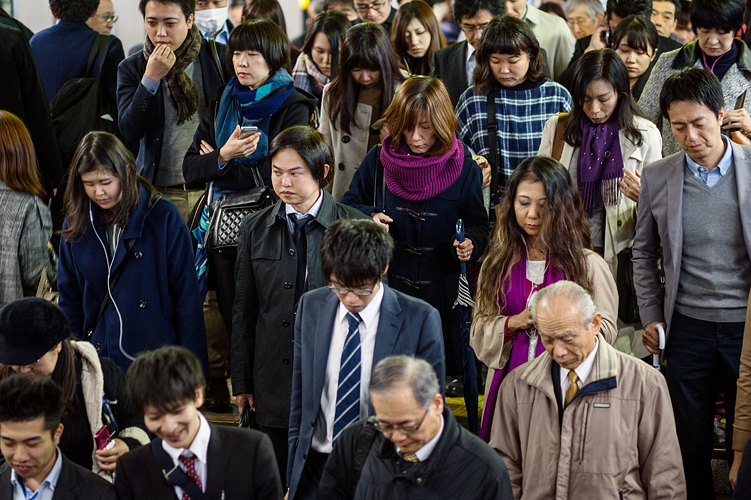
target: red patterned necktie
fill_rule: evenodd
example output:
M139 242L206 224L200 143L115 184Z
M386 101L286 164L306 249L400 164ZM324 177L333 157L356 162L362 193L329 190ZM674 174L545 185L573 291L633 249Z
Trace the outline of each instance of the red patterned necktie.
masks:
M180 455L179 460L185 467L186 473L191 480L197 485L199 489L202 489L202 484L200 479L196 471L195 466L195 455L188 456ZM182 493L182 500L193 500L184 490Z

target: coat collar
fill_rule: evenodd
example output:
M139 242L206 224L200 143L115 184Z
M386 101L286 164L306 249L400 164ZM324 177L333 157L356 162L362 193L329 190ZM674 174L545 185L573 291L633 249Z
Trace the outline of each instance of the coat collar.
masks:
M693 66L701 56L701 49L699 48L698 41L693 41L683 46L678 52L672 64L672 68L677 70L688 67ZM751 52L745 42L737 38L734 42L739 50L739 55L736 61L736 64L739 70L749 73L751 73Z
M528 363L521 374L520 379L526 383L538 389L547 394L555 401L555 391L553 386L552 373L552 369L554 361L548 353L545 352L534 360ZM599 347L595 357L594 363L586 384L582 388L582 392L588 386L603 381L611 379L617 379L618 373L618 365L615 351L604 339L598 332Z
M460 437L461 430L455 418L448 405L444 404L443 416L444 420L444 425L443 432L430 456L425 462L420 462L428 469L434 469L444 467L448 457L455 446ZM394 444L381 435L382 442L379 452L379 457L383 459L394 458L398 457ZM427 469L421 468L422 472Z

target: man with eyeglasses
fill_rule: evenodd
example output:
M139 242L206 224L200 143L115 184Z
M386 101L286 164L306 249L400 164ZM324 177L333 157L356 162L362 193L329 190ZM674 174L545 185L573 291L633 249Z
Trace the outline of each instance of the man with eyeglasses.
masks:
M96 11L86 22L89 27L101 34L110 34L114 26L118 19L118 17L115 13L112 0L100 0L99 5Z
M324 234L320 247L321 267L330 284L329 289L321 288L304 294L300 300L295 323L294 359L289 434L289 460L287 468L287 481L290 499L299 500L314 499L326 462L346 426L359 419L373 414L373 408L368 403L372 367L386 357L397 354L410 354L427 360L443 381L445 374L443 339L439 312L429 304L391 289L381 282L393 253L394 242L383 227L369 220L341 219L330 225ZM437 383L433 393L441 397Z
M492 18L506 13L506 6L503 0L455 0L453 6L453 16L459 23L466 37L465 41L455 43L434 53L433 60L433 68L431 76L442 80L448 91L453 106L455 107L461 96L473 83L473 73L477 64L475 57L475 53L478 47L484 30Z
M392 8L389 0L354 0L354 6L359 18L363 22L372 22L380 24L390 36L394 17L396 14L396 9ZM352 24L358 24L356 22Z
M370 396L375 416L355 423L344 431L326 466L319 490L319 498L330 500L395 500L421 498L436 500L509 500L513 498L507 470L499 456L485 443L458 424L439 391L438 377L428 362L409 356L399 355L385 358L376 364L370 379Z

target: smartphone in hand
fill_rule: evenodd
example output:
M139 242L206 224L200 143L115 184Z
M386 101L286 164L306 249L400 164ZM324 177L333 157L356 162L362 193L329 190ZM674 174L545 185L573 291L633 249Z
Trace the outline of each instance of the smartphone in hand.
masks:
M251 135L252 134L257 132L258 130L257 126L241 126L240 133L238 136L238 139L244 139Z

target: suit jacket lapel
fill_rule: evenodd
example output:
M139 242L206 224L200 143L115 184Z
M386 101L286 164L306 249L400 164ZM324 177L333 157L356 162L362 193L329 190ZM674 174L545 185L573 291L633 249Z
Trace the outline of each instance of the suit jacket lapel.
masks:
M0 470L0 490L0 500L13 500L13 487L11 481L11 470L10 466L6 464Z
M330 293L318 313L318 317L316 323L320 329L318 329L315 337L313 365L314 387L313 400L319 405L323 389L332 335L337 311L340 303L335 294Z
M373 359L373 366L383 359L393 354L393 350L397 340L403 320L401 316L402 311L395 294L391 289L384 285L384 294L381 306L380 313L379 323L376 336Z
M685 154L681 154L676 157L676 161L671 164L669 168L663 168L663 175L666 175L666 185L667 201L666 206L667 212L665 222L667 226L673 265L673 274L677 279L681 264L682 246L682 203L683 187L686 165ZM670 301L674 304L674 296ZM677 292L676 288L673 292Z
M744 239L749 257L751 254L751 214L747 208L751 202L751 160L749 157L747 149L731 142L733 157L733 164L735 171L738 199L740 211L740 215L743 231Z
M63 455L63 460L60 475L54 489L53 500L73 500L77 498L77 495L72 490L76 487L76 475L70 462Z
M209 424L211 429L211 433L207 455L207 483L205 491L206 495L212 499L221 499L225 476L228 469L228 464L230 456L221 450L227 448L224 446L225 436L223 431L220 427Z

